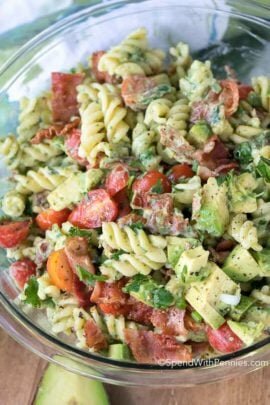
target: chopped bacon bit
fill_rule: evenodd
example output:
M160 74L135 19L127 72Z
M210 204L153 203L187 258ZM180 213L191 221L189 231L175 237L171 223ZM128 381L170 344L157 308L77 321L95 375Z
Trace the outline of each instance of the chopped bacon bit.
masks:
M81 307L86 308L90 306L90 298L93 288L85 285L84 283L80 281L78 277L76 275L73 279L72 294L76 297L78 301L78 305Z
M188 162L192 161L192 156L194 149L181 134L178 130L169 126L165 126L160 129L160 143L165 146L171 149L174 154L176 159L182 162Z
M187 331L184 323L185 311L177 308L171 308L166 311L155 309L154 310L151 317L151 322L155 327L159 329L164 333L168 335L184 336L185 338L187 335Z
M85 333L86 341L87 346L93 348L98 351L99 350L107 348L108 344L104 335L101 330L96 323L92 319L88 319L86 322L84 329Z
M185 327L188 331L197 332L206 332L206 326L204 322L195 322L195 321L188 312L185 313L184 322Z
M51 76L52 78L52 108L53 118L54 122L69 122L72 116L78 115L77 90L76 91L77 86L81 84L84 78L84 74L72 74L53 72Z
M167 194L146 194L145 214L147 222L146 225L149 230L154 233L168 234L173 235L177 235L184 231L188 224L188 219L184 219L181 213L175 213L173 209L173 198L171 194Z
M192 349L192 354L194 359L195 358L199 357L207 352L212 351L212 350L208 342L187 342L191 345Z
M77 269L76 271L77 266L81 266L86 270L95 275L95 268L92 262L89 252L87 239L82 237L72 237L67 239L65 246L65 252L67 256L70 265L74 273L77 274Z
M220 241L215 248L211 248L209 249L211 253L213 261L219 264L223 264L233 248L235 247L236 243L235 241L231 240L224 240L224 239Z
M122 217L117 220L118 225L122 227L127 226L129 226L138 223L146 224L146 219L139 215L134 213L131 213Z
M99 70L98 67L99 62L101 58L106 52L101 50L101 51L94 52L92 55L92 70L94 75L96 79L99 83L103 83L105 82L115 84L117 83L117 79L115 76L111 76L108 72L104 72Z
M81 130L79 129L72 129L72 131L66 136L65 143L66 150L68 155L82 166L87 166L89 162L85 159L79 156L79 149L81 142Z
M101 308L103 312L107 313L118 314L125 314L129 311L129 307L127 303L128 299L128 295L123 292L122 289L126 283L126 279L122 279L118 281L111 283L100 282L96 282L93 292L91 296L91 302L97 304Z
M129 309L127 315L126 315L128 319L142 324L149 325L151 324L151 317L153 312L153 308L139 301L132 297L130 297L128 301Z
M42 129L38 131L31 141L32 144L38 144L42 142L46 139L51 139L55 137L56 136L66 135L70 133L73 129L78 127L80 123L80 119L81 118L77 117L75 119L68 123L64 125L65 124L55 124L47 128Z
M129 329L125 329L125 338L130 347L134 357L138 362L145 363L156 363L158 364L174 362L191 361L192 357L191 351L191 347L178 343L176 339L168 335L164 335L156 334L151 331Z
M215 249L215 250L219 252L222 252L226 251L231 250L235 247L236 243L236 242L232 240L228 240L222 239L217 245Z
M220 140L217 136L212 136L205 145L203 150L199 150L194 153L194 157L199 163L198 174L203 180L207 180L210 177L216 177L223 173L226 173L231 170L238 168L238 164L231 160L230 156L229 151L226 147Z

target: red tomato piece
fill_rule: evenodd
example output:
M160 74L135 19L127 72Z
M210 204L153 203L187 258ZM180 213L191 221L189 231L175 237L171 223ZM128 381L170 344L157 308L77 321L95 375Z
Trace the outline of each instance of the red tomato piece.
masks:
M101 189L97 189L89 192L87 196L72 212L69 217L69 221L74 225L79 227L88 229L101 227L103 222L107 222L114 221L117 217L118 212L118 208L116 202L112 200L109 194L105 190Z
M190 178L194 176L194 173L191 167L187 164L178 164L174 166L173 166L168 176L168 178L170 181L175 183L182 178Z
M250 92L254 90L253 87L245 84L238 84L239 98L241 100L245 100L248 96Z
M128 183L129 177L129 175L128 170L126 166L122 164L117 164L107 176L105 184L105 187L110 196L113 196L126 187Z
M225 117L229 117L235 113L238 107L239 103L239 91L237 83L233 80L223 80L220 82L222 89L222 90L219 96L219 101L223 103L224 103L225 111Z
M108 82L108 83L112 83L114 82L114 78L107 72L103 72L98 69L98 65L101 58L106 52L101 50L101 51L94 52L92 55L92 70L97 81L101 83Z
M132 188L134 192L143 193L151 192L155 193L156 192L160 194L161 193L170 193L171 191L171 184L167 177L163 174L157 171L154 170L147 173L141 178L134 181L133 186Z
M76 91L77 86L81 84L83 80L84 76L83 74L73 74L53 72L51 75L52 85L52 107L53 119L56 123L58 121L64 122L68 122L73 115L78 115L77 90Z
M23 289L25 284L26 284L30 277L36 274L36 265L32 260L25 258L12 263L9 269L9 272L15 283L19 289Z
M227 323L224 323L220 328L215 330L209 327L207 329L207 334L209 342L210 345L216 350L222 353L230 353L238 350L242 348L243 347L243 343L239 338L230 328Z
M66 136L65 143L66 151L69 156L80 164L80 165L85 166L89 163L87 160L79 156L79 149L81 142L81 130L79 129L72 129L71 133Z
M11 248L16 246L20 244L28 236L31 222L31 221L26 220L28 221L19 221L13 222L5 221L1 224L0 225L0 247L5 248Z
M118 218L121 218L129 214L130 214L131 210L130 204L127 193L127 189L124 189L120 191L114 196L114 201L117 203L118 207Z
M38 214L36 218L36 222L40 229L44 230L45 231L52 228L53 225L56 224L61 227L62 223L66 222L71 212L69 209L65 208L65 209L58 211L56 211L52 209L47 209Z

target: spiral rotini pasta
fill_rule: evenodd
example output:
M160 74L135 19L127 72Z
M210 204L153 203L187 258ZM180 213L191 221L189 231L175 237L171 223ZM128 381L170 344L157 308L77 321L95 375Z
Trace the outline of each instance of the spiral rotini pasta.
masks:
M102 87L98 95L100 101L101 109L103 113L107 139L109 143L118 143L121 141L129 142L127 135L129 128L127 124L124 120L128 111L123 107L121 98L119 96L112 94L104 87Z
M43 97L31 99L25 98L21 100L20 106L19 125L17 130L19 136L18 138L19 142L23 142L28 141L34 136L39 129L47 125L51 124L52 119L51 116L50 103L48 95L44 95Z
M8 168L11 169L17 169L19 165L23 165L22 158L22 152L19 143L13 134L9 136L0 141L0 154L4 156L4 161Z
M38 169L37 171L29 170L26 175L15 174L14 179L17 182L16 189L19 193L24 194L38 193L45 190L51 191L54 189L73 173L74 167L70 166L65 168L58 167L52 169L48 167Z
M2 209L4 213L5 214L12 217L17 217L21 216L24 212L26 205L26 200L25 195L13 190L6 193L3 198L2 203Z
M270 94L269 96L270 88L270 80L268 77L264 76L260 76L252 79L252 84L256 92L260 95L261 99L262 105L265 109L266 110L270 112Z
M159 257L155 258L152 254L152 260L145 255L125 254L121 254L117 260L111 259L106 260L100 267L101 274L107 275L109 279L114 280L118 279L122 276L131 277L137 274L141 274L146 275L150 274L152 270L158 270L165 264L163 259L163 255L156 255Z
M165 56L163 51L156 49L151 49L148 47L147 32L144 28L140 28L132 33L122 41L119 45L112 48L101 57L98 67L100 71L105 71L112 75L123 77L135 74L146 75L150 75L161 72L163 61Z
M255 289L251 292L251 296L255 298L257 300L263 304L268 305L270 305L270 287L267 285L264 286L260 289L262 290Z
M257 230L252 221L247 220L247 216L244 214L239 214L232 218L228 231L230 235L246 249L250 249L251 248L256 251L262 250L262 246L259 244L258 239Z
M171 56L173 57L173 61L170 67L172 71L171 80L173 85L177 87L179 84L179 79L180 79L186 75L186 71L190 66L192 62L192 59L190 55L189 48L188 44L182 43L184 42L179 42L175 47L171 47L169 51Z
M108 223L103 223L102 228L101 243L105 249L108 248L114 250L122 250L129 253L134 253L137 255L145 255L149 259L159 263L166 263L166 255L164 251L167 244L166 239L160 236L151 235L147 235L144 230L140 229L135 231L127 226L122 228L117 224L113 222L106 222Z
M51 298L56 299L60 297L60 289L53 284L48 273L46 271L43 275L37 278L38 286L38 295L41 300L46 300L44 299Z

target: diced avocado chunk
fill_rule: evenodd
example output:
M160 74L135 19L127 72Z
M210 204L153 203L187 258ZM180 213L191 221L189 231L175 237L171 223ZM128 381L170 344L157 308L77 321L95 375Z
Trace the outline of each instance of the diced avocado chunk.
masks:
M227 321L228 325L231 329L244 343L244 344L248 346L252 344L262 335L264 328L264 324L261 322L237 322L230 320Z
M88 379L88 378L75 374L53 364L50 364L44 374L38 389L36 397L34 401L34 405L66 405L70 404L87 405L110 405L104 388L101 382Z
M194 208L197 204L193 204L193 219L196 220L196 225L197 229L204 232L208 232L211 236L219 237L223 235L227 226L229 223L229 213L227 199L227 187L225 183L224 183L219 186L216 179L211 176L203 187L201 193L199 197L200 201L200 204L198 204L198 209ZM198 199L198 196L193 197Z
M118 343L120 344L112 344L109 346L109 350L108 353L109 357L118 360L128 360L131 358L130 353L129 347L125 344Z
M200 122L199 122L192 126L190 130L187 138L189 142L198 148L202 148L212 134L212 131L210 126L204 121Z
M186 294L185 298L188 302L202 317L210 326L216 329L222 325L225 321L223 314L227 312L231 307L223 303L220 299L221 294L240 295L240 287L232 280L214 263L208 262L207 266L210 274L206 280L192 283Z
M237 245L229 255L226 260L223 266L223 270L229 277L235 281L240 282L246 282L251 280L259 275L261 270L259 266L253 257L248 250L239 245Z
M256 195L253 191L257 186L257 182L251 173L244 173L238 176L234 175L228 176L227 185L228 183L229 205L230 211L236 213L251 213L257 210L257 204Z
M236 321L240 321L240 319L242 319L251 306L256 302L256 299L252 297L242 295L241 298L240 303L236 306L232 307L229 314L232 319Z
M123 291L128 293L139 301L156 308L165 309L174 304L175 303L175 299L172 293L165 288L165 286L156 282L150 277L139 274L133 277L126 285L123 289Z
M168 237L167 238L167 246L168 244L167 251L168 261L170 265L174 268L183 252L199 245L199 241L197 239L191 238L183 238L174 236L170 236Z
M206 277L210 273L206 267L208 260L209 252L204 250L201 246L199 246L192 249L186 250L188 251L183 252L177 263L175 267L175 272L178 277L184 282L190 282L198 280L199 281Z
M260 268L260 273L259 275L263 277L270 277L270 249L268 248L266 248L259 252L254 252L253 255L254 258L258 264Z
M251 307L250 306L249 310L245 313L244 321L250 322L249 321L257 322L259 321L263 323L265 328L266 329L270 328L270 307L263 307L255 305Z
M51 208L58 211L77 203L83 198L83 194L95 187L100 181L103 175L102 170L98 169L91 169L86 172L78 172L74 173L63 182L50 193L47 198Z

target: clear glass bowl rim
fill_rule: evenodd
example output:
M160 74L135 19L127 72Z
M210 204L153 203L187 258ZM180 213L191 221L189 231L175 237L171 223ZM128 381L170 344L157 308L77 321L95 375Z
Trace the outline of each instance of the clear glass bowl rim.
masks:
M53 346L60 349L78 359L82 358L92 360L101 365L110 365L118 369L140 371L187 370L197 368L202 369L206 369L213 366L209 366L207 360L200 361L200 364L168 366L163 366L152 364L134 363L116 360L85 352L64 342L59 339L48 334L33 323L8 300L2 292L0 292L0 303L9 314L18 322L19 322L33 334L37 333L40 337L44 338ZM58 32L67 28L87 16L104 11L109 8L116 7L127 4L141 3L154 4L154 0L115 0L108 3L91 6L73 14L54 24L35 36L10 57L0 69L0 76L4 75L23 56L34 48L47 40ZM233 353L223 355L212 358L213 362L216 361L241 360L254 353L258 353L267 347L270 343L270 336L250 346ZM270 30L270 23L262 18L253 16L250 14L222 9L222 5L218 4L215 8L196 6L193 8L207 12L213 11L216 13L226 14L250 21L262 26ZM239 3L261 11L266 10L270 11L270 7L266 4L259 4L249 0L233 0L230 4ZM5 92L20 75L24 69L22 68L5 83L0 90L0 101ZM160 8L165 8L173 6L186 8L188 4L182 5L175 0L165 0ZM31 351L31 345L22 341L17 333L10 328L7 332L16 338L21 344L22 342ZM54 360L43 354L43 357L52 361Z

